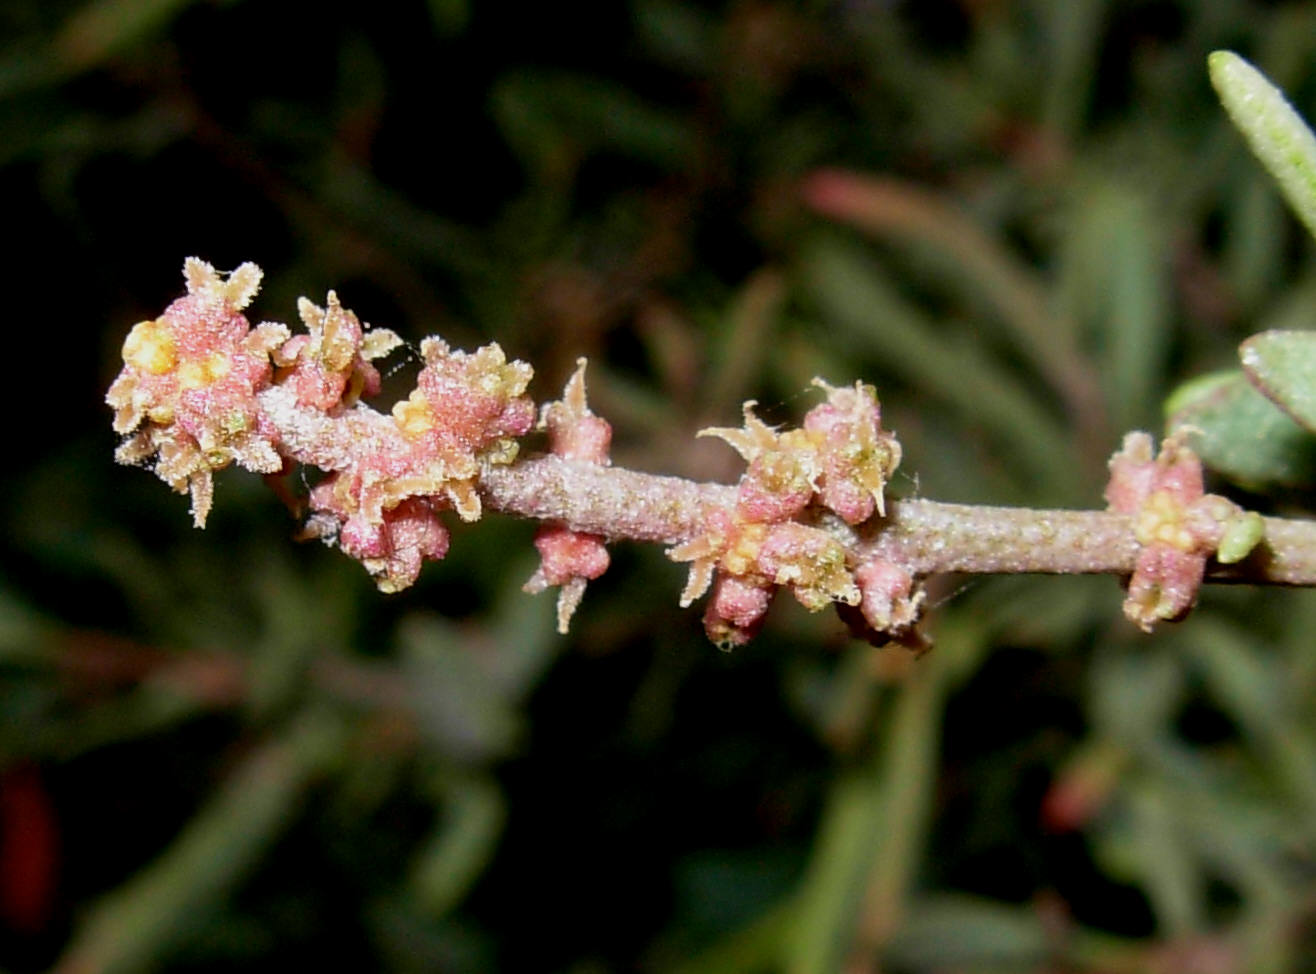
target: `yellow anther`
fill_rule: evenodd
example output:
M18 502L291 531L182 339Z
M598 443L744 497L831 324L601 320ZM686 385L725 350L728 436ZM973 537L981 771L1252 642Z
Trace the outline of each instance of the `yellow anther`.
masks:
M177 360L175 343L167 324L159 320L146 320L135 325L124 342L122 353L125 363L134 368L151 374L160 375L168 372L174 368Z
M1142 545L1157 543L1169 545L1185 552L1192 552L1197 545L1197 540L1185 524L1185 513L1182 506L1170 492L1158 489L1149 496L1139 511L1135 523L1135 538Z
M392 414L396 423L406 437L415 438L422 436L434 427L434 413L419 390L414 390L408 399L399 401L392 407Z
M747 523L737 535L733 544L721 560L721 567L730 574L737 575L745 574L754 569L761 545L766 533L766 524Z
M180 388L187 390L193 390L201 387L206 384L206 371L202 362L194 360L183 363L178 370L178 377Z
M205 369L208 383L214 382L227 375L231 367L231 361L228 355L222 352L217 351L212 353L205 361Z
M230 361L223 352L215 352L203 359L194 359L183 362L178 368L178 378L180 387L185 390L194 390L213 383L227 374L230 368Z

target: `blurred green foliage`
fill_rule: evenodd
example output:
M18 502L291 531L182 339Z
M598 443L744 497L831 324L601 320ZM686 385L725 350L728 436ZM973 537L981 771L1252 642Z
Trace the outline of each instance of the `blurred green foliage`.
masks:
M10 1L0 7L0 193L9 231L6 292L18 393L9 397L0 572L0 967L7 971L278 970L322 963L389 971L1311 971L1316 942L1316 596L1296 591L1212 590L1190 621L1145 638L1123 620L1112 579L1002 578L938 587L925 659L848 642L836 620L779 605L763 637L733 656L718 654L675 602L683 573L657 550L620 546L564 639L552 634L553 601L518 592L535 563L528 525L493 519L457 531L451 556L400 597L378 596L358 568L325 548L290 544L291 523L255 478L222 475L210 529L193 532L182 500L143 472L115 467L104 395L126 330L178 294L183 256L266 267L256 314L288 320L296 296L335 289L366 321L467 346L491 338L537 366L536 395L554 396L579 354L591 357L591 403L616 426L618 463L701 478L734 478L731 452L692 433L736 420L740 400L755 397L769 422L799 417L813 376L874 382L906 452L897 492L973 502L1099 506L1106 457L1127 427L1160 425L1160 400L1177 381L1235 363L1238 341L1262 328L1305 327L1316 307L1307 240L1214 101L1204 61L1219 46L1240 50L1308 110L1316 105L1316 4L1229 0L751 0L722 4L654 0L516 9L454 0L354 6L168 0ZM1304 498L1251 496L1249 505L1292 513Z

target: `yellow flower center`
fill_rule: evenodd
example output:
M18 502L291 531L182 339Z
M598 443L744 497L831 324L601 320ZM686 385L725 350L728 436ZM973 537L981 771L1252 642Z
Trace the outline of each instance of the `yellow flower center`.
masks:
M1150 495L1138 513L1135 525L1135 538L1142 545L1157 543L1167 544L1185 552L1192 552L1197 545L1197 540L1185 524L1183 507L1169 491L1157 490Z
M733 542L721 559L721 567L727 572L734 575L741 575L750 572L755 566L758 555L767 531L767 525L755 523L745 523L735 536Z
M419 390L414 390L406 400L401 400L392 407L393 418L404 435L413 439L418 438L434 428L435 418L433 411Z
M229 356L217 351L202 359L194 359L184 362L178 369L178 379L180 387L185 390L194 390L213 383L227 374L230 368Z
M175 367L177 361L176 346L168 325L161 320L146 320L135 325L126 338L122 350L123 360L132 368L155 375L167 373Z

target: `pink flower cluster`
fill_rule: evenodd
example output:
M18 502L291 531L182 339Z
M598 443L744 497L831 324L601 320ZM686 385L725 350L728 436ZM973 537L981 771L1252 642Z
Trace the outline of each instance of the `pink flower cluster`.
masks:
M244 263L225 280L209 264L191 257L183 266L188 294L172 303L160 317L136 324L123 344L124 368L107 393L107 403L115 409L114 431L128 436L115 454L118 462L132 464L155 460L155 473L178 492L190 492L194 524L204 526L213 498L213 472L233 462L260 473L276 473L283 468L275 430L256 403L256 395L272 378L270 354L290 338L284 325L265 323L253 329L242 312L257 292L263 272L254 264Z
M692 564L680 604L687 605L714 586L703 624L711 640L725 649L741 645L758 632L775 590L785 586L811 612L830 604L857 606L874 631L887 633L913 624L920 598L909 592L914 580L905 574L905 597L898 614L892 612L895 596L879 570L859 571L847 562L853 526L884 512L884 487L900 461L899 442L881 426L879 405L873 387L861 383L839 389L815 379L828 398L808 412L800 429L774 430L755 416L752 402L745 405L743 427L706 429L699 434L724 438L749 464L738 486L734 510L710 512L706 533L671 549L669 557Z
M397 335L385 329L367 330L330 292L324 309L303 299L298 307L308 333L294 337L283 324L263 323L253 329L242 311L257 292L262 272L253 264L244 264L226 278L208 264L192 257L184 264L188 294L172 304L161 317L135 325L123 346L124 367L106 397L116 411L115 430L128 436L115 455L122 463L154 463L155 472L175 490L191 492L194 521L203 527L211 502L213 472L233 462L263 474L278 474L297 461L328 472L309 494L306 534L333 542L367 568L383 591L395 591L412 584L424 560L444 557L450 538L437 513L450 507L468 521L482 513L476 485L482 464L510 463L518 453L517 439L534 424L535 408L525 391L533 371L523 362L508 362L496 343L470 353L452 351L438 338L423 341L416 389L384 416L358 400L379 390L380 377L371 362L402 344Z
M587 582L601 576L610 564L610 557L601 536L571 530L559 524L546 524L538 530L534 543L541 556L541 564L524 586L525 591L535 595L552 586L560 587L557 605L557 628L560 633L566 634L571 619L583 596ZM592 413L587 402L585 379L586 360L582 358L566 386L561 400L546 404L541 411L540 427L547 431L550 452L570 461L608 466L612 430L608 422Z
M301 404L325 411L377 394L380 388L381 378L372 361L388 354L403 343L401 338L388 329L373 329L367 333L354 313L342 307L335 292L329 291L325 308L320 308L304 297L298 303L299 314L308 333L294 336L273 352L274 363L286 372L280 380L290 386Z
M477 520L483 511L476 487L482 462L509 463L518 455L516 438L528 432L534 422L534 405L524 393L533 372L526 363L508 361L495 343L471 353L450 350L444 342L430 337L420 344L425 364L417 378L417 388L392 408L393 428L370 441L370 449L355 452L346 466L334 470L310 492L310 531L319 536L334 537L342 551L362 562L384 591L397 591L413 583L424 560L439 560L447 553L449 534L437 514L450 506L465 521Z
M416 388L385 413L364 402L382 386L374 362L403 344L388 329L369 329L330 292L323 308L301 298L302 335L277 322L251 324L243 312L258 291L262 271L248 262L226 276L194 257L183 265L187 291L158 317L134 325L123 345L124 367L108 391L122 463L147 464L176 491L190 493L194 523L203 527L212 504L214 472L233 463L264 475L307 518L303 534L335 545L362 563L384 592L412 585L425 561L444 558L451 538L440 515L451 509L464 521L478 520L485 505L545 521L534 540L542 561L524 587L534 593L556 586L558 630L565 632L589 582L608 569L608 533L676 543L667 554L690 565L682 606L713 590L703 620L708 637L725 649L745 643L759 630L775 593L783 587L812 612L833 604L857 637L920 645L915 626L925 603L920 581L889 547L869 544L871 519L887 517L883 491L901 459L900 443L883 425L875 389L862 383L837 388L815 379L826 399L807 412L799 429L770 428L747 402L742 427L701 430L730 444L747 463L735 489L650 477L626 471L607 471L612 428L587 405L583 358L558 399L537 410L526 392L533 373L526 363L508 360L496 342L466 353L432 337L421 342ZM1166 440L1155 454L1150 435L1132 432L1109 463L1108 507L1128 518L1138 550L1123 610L1141 628L1183 616L1195 601L1209 559L1228 564L1246 558L1266 531L1264 519L1204 490L1201 465L1181 433ZM536 427L545 434L550 457L517 464L521 438ZM302 500L292 500L286 477L298 464L323 472Z
M507 360L497 343L463 353L432 337L419 344L423 362L413 391L384 414L363 401L380 391L381 376L373 363L403 343L392 331L367 327L330 292L323 308L303 298L297 306L306 331L294 336L284 324L265 322L253 328L243 312L258 290L262 272L250 263L225 276L195 257L184 264L187 292L158 318L135 325L123 346L124 368L108 392L117 431L127 437L116 455L124 463L148 463L173 489L191 492L194 521L202 527L211 505L213 472L233 463L263 474L287 494L286 476L297 463L324 472L304 499L292 503L307 514L303 536L324 539L362 563L384 592L412 585L425 561L444 558L451 538L440 514L449 509L468 522L482 516L481 478L494 467L516 461L522 436L536 426L536 409L526 392L533 370L523 362ZM883 559L855 565L856 526L885 511L884 487L900 461L900 443L882 427L879 405L871 385L837 388L815 379L825 396L797 429L774 430L745 406L743 428L703 430L730 443L748 462L731 506L710 502L701 511L701 533L669 550L672 558L692 563L683 606L715 587L704 619L707 633L719 646L741 645L759 629L774 592L785 586L808 609L845 606L852 629L874 639L912 630L923 600L909 572ZM524 587L534 593L556 586L558 629L564 633L588 583L610 565L604 537L549 519L534 538L542 562ZM537 417L550 453L569 465L608 466L612 427L588 408L583 358L559 400L546 404Z
M1195 604L1209 558L1213 556L1224 562L1241 560L1260 539L1260 516L1245 511L1223 497L1204 493L1202 462L1184 442L1184 434L1166 438L1154 456L1152 437L1143 431L1126 434L1121 448L1109 461L1110 479L1104 495L1111 510L1134 516L1134 535L1140 547L1134 572L1129 580L1123 608L1126 616L1146 632L1157 622L1182 619Z

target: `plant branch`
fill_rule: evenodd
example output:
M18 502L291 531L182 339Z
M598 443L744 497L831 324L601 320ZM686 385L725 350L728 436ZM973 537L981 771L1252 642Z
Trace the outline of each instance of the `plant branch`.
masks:
M1201 462L1178 434L1156 447L1148 433L1129 433L1109 464L1105 511L1031 510L886 500L885 487L902 459L899 439L884 427L875 388L859 382L839 388L815 378L824 397L795 429L770 427L745 403L742 426L702 429L737 450L748 466L736 486L705 484L611 467L611 426L588 407L583 358L559 399L538 406L525 394L534 371L492 343L473 352L455 351L437 336L422 340L416 388L384 414L366 404L382 382L374 362L402 343L387 329L369 329L329 291L324 308L302 298L297 307L307 331L296 335L277 321L252 325L242 312L259 288L261 271L249 263L226 275L190 257L183 267L188 290L158 318L137 323L123 343L124 368L106 395L123 440L115 456L123 463L147 464L176 491L191 493L194 524L203 527L211 504L214 473L233 463L263 474L288 498L285 476L299 465L325 473L305 499L304 537L320 537L362 563L385 593L412 585L425 561L444 558L450 542L444 510L474 522L488 509L542 521L534 542L542 561L524 587L530 593L558 588L558 629L564 633L586 587L609 567L608 542L625 539L667 544L669 558L690 564L682 607L713 590L703 616L706 633L727 649L753 638L778 590L787 590L812 612L833 604L854 633L875 642L921 639L914 629L924 605L923 577L937 573L1112 573L1128 578L1124 614L1145 630L1188 613L1209 570L1231 579L1316 585L1316 525L1266 520L1204 490ZM534 428L545 434L548 456L525 458L523 439Z
M1000 574L1132 574L1141 548L1134 534L1134 516L1111 511L1043 509L959 504L919 499L888 501L886 517L877 517L856 533L835 528L850 545L850 555L856 563L879 557L898 562L917 575L945 573ZM480 481L480 493L489 510L534 519L559 521L574 530L601 535L609 539L677 544L699 534L713 509L733 509L737 488L543 456L485 469ZM1247 559L1235 565L1209 565L1207 580L1286 585L1316 585L1316 521L1264 518L1264 539Z

